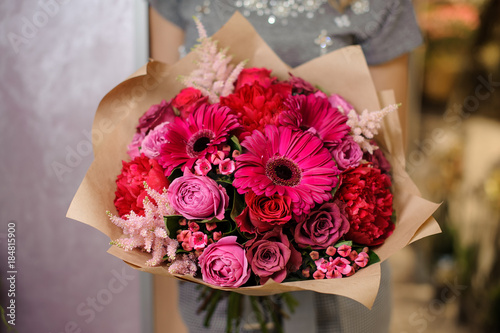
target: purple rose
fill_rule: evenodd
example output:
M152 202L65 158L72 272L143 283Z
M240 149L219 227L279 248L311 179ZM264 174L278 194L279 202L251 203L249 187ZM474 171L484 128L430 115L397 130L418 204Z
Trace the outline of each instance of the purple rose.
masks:
M332 107L340 109L342 109L343 113L346 115L348 114L350 110L354 109L354 107L342 97L340 95L336 94L332 94L328 99Z
M170 102L163 100L160 104L152 105L140 119L137 127L137 131L145 134L149 131L162 123L167 121L169 122L173 121L176 116Z
M351 136L346 136L341 143L331 150L332 155L334 159L337 163L337 167L341 170L344 170L349 168L358 166L363 156L363 153L359 145L353 140Z
M171 205L175 210L187 219L202 220L209 220L215 218L222 220L224 217L225 210L228 206L229 202L229 198L224 187L218 184L212 179L206 176L197 176L186 170L185 175L173 180L168 189L167 195Z
M374 167L379 169L385 174L389 174L391 170L391 165L380 148L373 151L373 154L368 153L370 152L365 152L363 158L367 161L372 163Z
M325 203L317 210L310 213L304 220L299 222L295 229L294 237L297 243L300 248L305 248L309 246L313 249L326 249L328 246L333 245L345 234L349 231L350 225L348 220L345 215L342 203L338 200L333 203Z
M210 244L203 252L198 259L201 270L203 281L213 285L224 287L239 287L248 281L251 274L245 252L241 245L236 242L237 236L228 236L220 239L218 242Z
M283 234L281 228L275 228L274 230L265 234L263 238L259 240L253 239L247 243L247 258L251 266L252 271L260 278L260 283L265 284L270 278L279 283L283 281L286 277L288 272L294 272L298 270L302 262L301 254L291 245L286 235Z
M168 130L167 126L170 122L164 122L156 127L148 133L142 142L141 151L146 156L153 159L157 159L160 153L161 146L166 142L165 136Z

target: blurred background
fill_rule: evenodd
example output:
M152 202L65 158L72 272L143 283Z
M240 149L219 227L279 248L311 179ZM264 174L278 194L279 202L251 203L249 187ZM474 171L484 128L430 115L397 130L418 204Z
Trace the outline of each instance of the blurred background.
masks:
M6 311L10 288L7 244L9 227L14 227L16 243L15 266L16 332L153 332L151 278L132 269L107 253L108 239L97 231L64 217L70 202L93 159L90 130L97 105L106 93L148 60L147 3L142 0L36 0L14 1L0 0L0 113L0 145L4 156L0 164L1 189L0 196L0 304ZM435 215L444 233L414 243L392 258L394 311L391 332L500 332L500 232L500 19L500 0L415 0L414 4L426 43L411 56L411 99L413 107L407 163L408 171L420 188L425 198L442 204ZM8 330L0 323L0 333Z

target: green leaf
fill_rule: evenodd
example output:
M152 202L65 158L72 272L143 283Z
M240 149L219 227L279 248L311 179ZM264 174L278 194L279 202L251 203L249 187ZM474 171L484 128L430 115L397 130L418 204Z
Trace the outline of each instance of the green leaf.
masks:
M250 296L250 301L252 308L252 309L259 324L261 328L261 332L266 333L268 332L266 322L263 315L262 310L259 303L259 297L257 296Z
M368 265L374 264L381 261L379 257L374 251L370 250L368 252L369 258Z
M177 234L177 230L179 230L180 229L179 220L183 218L183 216L181 215L172 215L168 216L164 216L164 220L167 233L168 236L172 238L172 236L176 236Z
M353 242L351 241L342 241L337 243L333 246L336 248L337 248L343 245L351 246L351 247L353 246Z
M204 324L205 327L209 327L210 323L210 321L216 309L223 292L219 290L216 290L211 296L208 304L205 317Z
M290 313L294 313L296 308L299 304L299 302L292 294L288 293L284 293L280 295L284 303L287 307L290 312Z
M341 184L340 180L340 176L336 176L338 180L336 187L333 190L332 188L331 195L332 193L332 198L334 198L336 193L339 188Z
M167 177L167 178L170 184L174 179L175 179L179 177L183 176L183 173L180 167L176 167L171 173L169 177Z
M228 142L229 146L234 150L238 150L240 153L242 150L242 148L240 144L239 139L235 136L233 135Z
M240 324L241 315L241 311L242 307L241 308L242 295L238 293L234 292L230 292L228 298L227 315L227 319L226 332L231 333L233 330L233 322L234 324L234 331L237 332Z
M245 207L245 202L243 196L238 193L236 189L237 188L234 188L233 193L233 204L230 216L233 221L235 221L236 217L239 216Z

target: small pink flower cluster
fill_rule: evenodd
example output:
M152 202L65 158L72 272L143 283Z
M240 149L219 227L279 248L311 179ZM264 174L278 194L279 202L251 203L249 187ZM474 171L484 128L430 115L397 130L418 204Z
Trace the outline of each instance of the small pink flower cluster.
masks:
M336 248L330 245L326 250L326 256L320 257L319 251L311 251L309 254L314 263L314 272L312 275L314 279L329 279L347 277L353 275L358 269L366 266L369 260L368 247L366 247L359 253L349 245L344 244ZM302 270L302 275L307 278L309 278L311 274L311 267L308 267Z
M232 154L232 158L228 157L231 153L231 149L229 145L224 145L221 150L209 155L208 159L204 158L199 159L195 162L194 169L196 175L201 176L206 176L212 169L212 165L218 166L217 173L218 174L227 176L233 174L236 169L236 165L233 159L239 155L239 151L235 150Z
M210 240L206 232L200 231L200 224L193 221L188 222L183 218L179 223L180 227L187 226L188 229L181 229L177 231L177 240L185 251L195 251L196 258L200 255L206 247L206 246L218 241L222 236L222 231L213 231L217 228L217 224L214 222L208 223L204 223L207 232L212 232Z

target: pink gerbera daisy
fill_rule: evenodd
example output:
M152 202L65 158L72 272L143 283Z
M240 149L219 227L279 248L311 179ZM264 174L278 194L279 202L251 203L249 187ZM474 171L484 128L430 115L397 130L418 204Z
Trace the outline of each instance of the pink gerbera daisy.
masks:
M205 158L209 154L217 153L217 145L225 142L230 131L239 126L236 116L232 115L228 107L223 107L218 104L211 105L203 104L191 114L187 120L178 117L168 125L168 130L165 136L166 143L162 144L159 162L165 169L165 174L169 175L175 167L184 165L191 170L196 160Z
M337 185L339 172L328 150L323 147L323 142L316 136L310 133L299 130L295 131L288 127L277 127L273 125L267 125L264 133L256 130L241 143L248 151L237 158L238 166L233 184L241 194L252 191L259 195L271 196L276 193L289 196L292 200L292 211L297 215L308 213L315 204L319 204L331 199L331 190Z
M304 130L308 129L319 136L324 142L327 147L335 147L348 133L351 129L346 123L348 118L331 105L327 99L313 94L308 95L298 95L290 97L286 102L289 110L281 113L279 119L280 125L289 126L293 128L299 128Z

